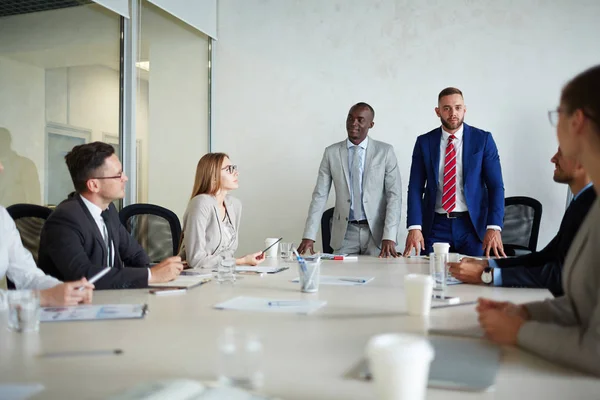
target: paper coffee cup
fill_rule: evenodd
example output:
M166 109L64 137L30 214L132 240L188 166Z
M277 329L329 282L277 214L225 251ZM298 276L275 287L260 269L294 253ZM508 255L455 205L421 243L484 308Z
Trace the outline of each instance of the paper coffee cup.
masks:
M434 357L433 347L425 337L408 334L382 334L371 338L368 343L366 351L377 394L377 399L384 400L396 400L400 399L421 400L425 399L430 364Z
M265 252L265 256L269 258L277 258L278 252L278 245L279 244L275 245ZM266 239L265 240L265 248L269 247L271 245L279 240L279 238L268 238Z
M450 248L450 244L449 243L445 243L437 242L439 243L434 243L433 246L434 253L438 253L436 254L443 253L448 253Z
M428 316L431 308L431 303L433 288L433 279L430 275L416 274L407 274L404 280L406 305L408 314L412 316Z

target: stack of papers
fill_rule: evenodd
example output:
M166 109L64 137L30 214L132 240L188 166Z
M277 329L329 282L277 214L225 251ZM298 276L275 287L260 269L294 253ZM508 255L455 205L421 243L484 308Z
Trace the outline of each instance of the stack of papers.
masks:
M341 285L350 286L365 285L374 279L374 277L368 277L346 276L332 276L322 275L319 277L321 285ZM299 283L299 278L295 278L292 282Z
M226 309L244 311L250 311L299 314L308 314L313 312L326 305L327 301L308 300L273 299L239 296L215 305L214 308L219 309Z

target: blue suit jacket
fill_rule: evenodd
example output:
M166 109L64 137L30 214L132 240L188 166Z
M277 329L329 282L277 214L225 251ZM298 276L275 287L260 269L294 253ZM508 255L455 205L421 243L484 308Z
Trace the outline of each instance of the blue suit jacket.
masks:
M504 214L504 188L499 157L496 145L490 133L464 124L462 153L464 193L470 218L481 241L484 237L487 225L496 225L502 227ZM418 137L414 148L408 190L408 209L407 226L416 225L422 225L423 236L427 237L431 232L435 210L436 193L438 189L440 154L440 143L442 136L441 128L438 128Z

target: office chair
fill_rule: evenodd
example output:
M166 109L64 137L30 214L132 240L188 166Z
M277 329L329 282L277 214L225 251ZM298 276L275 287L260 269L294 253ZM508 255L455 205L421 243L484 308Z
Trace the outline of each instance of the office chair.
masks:
M504 226L501 234L505 252L507 256L512 256L525 254L536 251L542 214L542 205L538 200L528 197L520 196L510 197L505 199L505 205Z
M46 220L53 211L49 208L39 205L23 204L15 204L7 207L7 211L14 221L21 238L24 247L31 253L37 265L38 259L38 254L40 242L41 231ZM15 288L14 284L7 278L7 286L10 290Z
M331 233L332 221L334 212L334 208L330 208L323 213L321 221L322 250L323 253L327 253L332 254L333 250L330 245L331 237Z
M176 214L165 208L157 205L147 204L133 204L123 208L119 213L120 220L127 230L140 244L144 249L152 262L159 262L168 257L173 256L178 254L181 235L181 224Z

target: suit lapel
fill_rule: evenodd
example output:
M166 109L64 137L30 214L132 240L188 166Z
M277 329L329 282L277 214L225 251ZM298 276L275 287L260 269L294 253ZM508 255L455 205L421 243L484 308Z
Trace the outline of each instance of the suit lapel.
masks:
M374 157L377 152L377 144L374 140L369 138L368 146L366 150L364 167L363 172L362 180L363 194L366 190L366 185L365 185L368 180L366 178L370 172L370 168L369 167L373 165L373 161Z
M84 213L87 217L88 222L91 227L91 232L93 232L94 237L98 242L101 246L104 252L103 257L106 258L107 256L107 249L102 235L98 228L96 222L89 211L87 207L83 201L80 197L79 194L75 194L76 200L82 209Z
M114 256L113 267L118 267L121 265L121 261L119 253L119 228L120 222L117 217L115 222L111 217L113 213L111 207L115 206L112 203L109 207L109 213L110 225L108 228L110 231L113 242L114 250ZM114 213L118 214L114 207Z
M440 145L442 137L442 133L441 128L439 128L433 132L429 138L429 145L431 158L432 168L434 173L434 177L435 187L437 187L437 183L439 180L439 175L440 153Z
M341 142L339 151L340 161L344 175L346 180L348 191L349 194L350 192L349 176L348 157L348 150L346 142L346 140L342 141L344 142Z
M462 144L463 182L467 182L467 176L472 170L470 163L472 159L472 155L475 153L477 148L472 137L471 133L470 128L467 124L463 123L463 137Z

